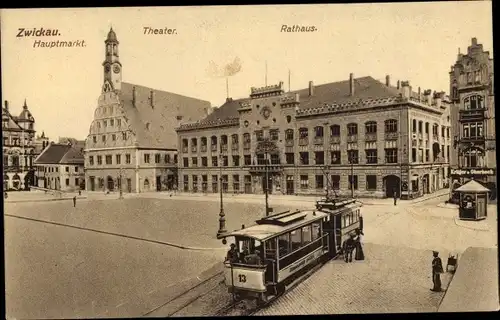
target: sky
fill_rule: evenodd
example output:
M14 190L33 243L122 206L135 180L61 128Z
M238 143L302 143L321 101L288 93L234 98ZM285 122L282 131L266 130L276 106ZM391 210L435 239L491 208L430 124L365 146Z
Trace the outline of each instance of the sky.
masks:
M283 82L288 90L290 71L290 90L306 88L310 80L317 84L347 80L352 72L356 77L371 76L384 82L386 74L391 76L391 83L409 80L412 87L449 92L449 72L456 59L459 48L465 54L473 36L493 55L492 15L491 2L487 1L363 4L332 4L268 6L159 7L60 9L22 9L0 10L1 31L2 97L9 102L9 108L14 115L20 113L25 99L36 121L35 128L39 134L43 131L53 140L63 137L86 139L103 82L104 41L111 25L118 36L120 58L123 68L123 81L210 101L213 107L223 105L227 95L233 98L248 97L251 87L265 86L267 65L267 85ZM85 47L59 48L33 47L36 40L51 41L85 41ZM57 29L60 35L52 37L17 37L20 27L30 31L34 28ZM283 25L315 26L315 32L281 32ZM144 27L177 29L175 34L165 35L144 34ZM224 68L230 72L228 93L224 76Z

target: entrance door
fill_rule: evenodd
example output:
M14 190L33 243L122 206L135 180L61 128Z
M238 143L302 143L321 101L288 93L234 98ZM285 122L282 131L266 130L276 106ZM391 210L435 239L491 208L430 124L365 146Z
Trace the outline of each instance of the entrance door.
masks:
M273 185L272 176L270 175L268 175L268 180L267 187L268 191L267 189L268 194L272 194ZM265 194L266 186L266 175L264 174L262 178L262 189Z
M110 176L108 176L107 179L107 188L109 191L113 191L114 189L114 182L112 177Z
M424 175L422 179L423 187L423 194L428 194L430 190L429 189L429 183L430 183L429 179L429 175L427 174L425 175Z
M130 194L132 190L131 187L132 187L131 180L130 178L127 178L127 190Z
M485 198L481 197L478 197L477 200L477 206L476 211L477 209L477 214L478 218L485 217Z
M91 191L95 191L95 177L90 177L90 189Z
M156 179L156 189L157 191L161 191L161 176L157 176Z
M293 194L294 194L294 185L293 176L289 175L286 178L286 193L290 195Z
M400 178L394 175L391 175L384 177L386 197L390 198L394 197L394 192L395 194L401 196L399 195L400 189Z

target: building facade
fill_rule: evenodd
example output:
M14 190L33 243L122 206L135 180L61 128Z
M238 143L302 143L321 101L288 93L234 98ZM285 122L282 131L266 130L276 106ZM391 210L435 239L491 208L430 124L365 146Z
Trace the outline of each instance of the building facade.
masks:
M452 192L455 189L472 179L481 183L491 191L489 200L496 200L497 191L496 172L496 149L495 126L494 75L493 61L488 51L484 51L482 44L478 43L476 38L472 38L471 44L468 48L466 54L458 53L456 64L451 66L450 77L450 87L452 105L451 109L452 133L454 142L451 159L450 184L452 199L458 199L457 195Z
M348 195L374 197L391 197L395 192L403 198L414 198L444 188L448 182L447 178L450 138L450 119L448 115L448 102L443 92L438 93L427 90L414 92L408 82L398 82L397 86L391 86L388 75L384 84L370 77L356 78L351 74L349 80L316 86L310 81L308 88L291 92L284 92L283 84L251 89L250 97L237 100L227 99L226 103L202 121L182 125L178 128L180 188L187 192L217 192L221 185L224 192L262 193L267 184L269 191L287 194L324 194L325 188L334 190L337 195Z
M85 141L76 141L73 143L50 143L35 160L35 174L38 187L69 192L85 189L84 162L84 157L83 150L85 145Z
M34 171L33 162L36 156L35 137L35 120L28 108L27 104L25 99L21 112L18 116L14 116L9 108L9 104L7 100L2 110L2 125L3 147L3 183L4 191L27 190L29 186L34 184Z
M111 28L105 41L105 58L102 65L104 80L97 107L94 112L94 119L90 126L85 148L85 177L87 191L113 191L136 192L171 189L177 186L177 140L175 128L185 121L196 121L206 116L210 111L210 102L123 82L122 81L122 65L119 59L119 43L115 33Z

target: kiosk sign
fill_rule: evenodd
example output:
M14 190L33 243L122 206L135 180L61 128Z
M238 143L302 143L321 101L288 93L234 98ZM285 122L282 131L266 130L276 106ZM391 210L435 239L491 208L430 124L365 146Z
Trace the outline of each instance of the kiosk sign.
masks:
M486 168L488 169L452 169L451 171L451 175L454 176L461 176L459 177L468 176L484 175L488 176L495 175L495 169L491 168Z

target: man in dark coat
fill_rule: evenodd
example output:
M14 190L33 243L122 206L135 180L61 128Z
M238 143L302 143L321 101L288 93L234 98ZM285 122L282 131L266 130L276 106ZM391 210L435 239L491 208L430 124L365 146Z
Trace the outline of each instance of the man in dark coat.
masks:
M351 232L348 239L344 241L343 248L344 256L344 260L346 263L351 262L352 262L352 257L354 249L355 249L356 243L354 239L355 235L352 233Z
M75 208L76 206L76 198L78 197L74 196L73 199L73 203Z
M397 203L397 192L396 188L393 189L393 193L394 205L398 204Z
M230 250L227 252L226 261L228 261L231 263L237 263L239 259L239 256L234 243L233 242L230 246Z
M432 269L432 273L433 283L434 287L430 290L435 292L439 292L442 291L441 284L440 274L443 272L443 268L441 259L438 257L439 253L440 252L434 251L433 252Z

